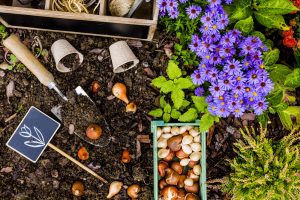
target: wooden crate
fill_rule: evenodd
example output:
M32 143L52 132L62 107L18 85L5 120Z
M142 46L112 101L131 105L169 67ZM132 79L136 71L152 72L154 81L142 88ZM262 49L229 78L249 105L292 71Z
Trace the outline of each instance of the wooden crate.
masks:
M45 9L39 9L10 6L4 5L5 0L0 0L0 22L8 27L15 28L20 28L38 30L42 30L60 32L80 34L109 37L122 38L130 38L150 41L152 40L157 26L158 14L158 9L156 4L156 0L152 0L153 4L152 5L151 19L146 19L132 18L109 16L107 10L107 0L100 0L100 6L99 13L95 14L75 13L63 12L48 10L51 4L50 0L46 0Z

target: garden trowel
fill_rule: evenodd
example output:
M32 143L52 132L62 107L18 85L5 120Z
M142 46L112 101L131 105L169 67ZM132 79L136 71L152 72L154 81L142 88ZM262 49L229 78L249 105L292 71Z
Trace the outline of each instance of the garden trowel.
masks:
M12 35L3 41L3 45L15 55L17 59L25 65L38 79L41 83L51 89L54 89L64 101L68 102L68 99L58 88L54 80L54 76L46 69L32 53L20 40L16 35ZM104 130L103 136L104 135L101 139L92 141L87 138L84 134L80 134L75 132L80 138L93 145L98 146L106 146L110 141L108 137L110 131L107 122L103 117L103 121L99 122ZM60 113L61 106L54 106L51 110L54 115L59 119L63 121L62 117ZM94 103L92 100L82 88L82 87L78 86L75 90L77 95L86 96L88 100Z

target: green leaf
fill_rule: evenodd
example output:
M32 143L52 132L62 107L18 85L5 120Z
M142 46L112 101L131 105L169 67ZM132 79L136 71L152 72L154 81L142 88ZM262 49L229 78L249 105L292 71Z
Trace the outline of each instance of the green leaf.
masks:
M174 45L174 49L179 52L182 51L182 45L181 45L177 43Z
M191 97L193 102L195 106L198 111L198 112L203 113L206 111L207 106L208 106L206 102L206 98L205 97L193 96Z
M298 10L298 8L293 5L293 3L288 0L265 0L257 7L258 11L258 12L262 12L268 14L282 15L291 13L292 12Z
M164 95L160 97L160 104L161 108L164 108L167 104L167 102L165 100L165 95Z
M163 116L163 121L165 122L169 122L171 118L171 115L168 113L164 113Z
M15 64L17 61L17 59L15 55L14 54L10 54L9 59L11 63Z
M157 109L152 110L147 114L156 118L157 118L161 117L163 114L163 110L161 108L157 108Z
M163 83L160 91L163 93L167 94L168 93L174 90L175 88L175 86L172 80L168 80L167 82Z
M174 90L173 90L171 94L171 98L174 104L174 108L179 109L180 109L181 105L182 106L185 95L184 92L180 89L176 89Z
M272 40L268 39L265 41L264 42L267 47L268 47L268 51L270 51L274 46L274 42Z
M179 78L174 80L174 83L177 88L182 89L188 89L194 85L190 77L185 77L187 78Z
M278 60L279 59L280 51L276 48L272 50L265 53L263 57L263 60L266 66L270 66L275 64Z
M258 116L257 117L260 124L261 122L261 124L263 128L267 128L268 120L269 122L269 117L267 112L264 112L264 113Z
M277 89L279 90L276 90L270 93L267 98L270 107L273 107L281 103L283 98L283 90L281 89Z
M292 73L287 76L285 82L284 81L284 86L285 86L292 89L296 89L296 88L300 87L300 68L295 68Z
M176 119L178 119L181 115L180 111L176 110L177 109L172 109L171 114L171 118Z
M296 119L297 124L299 124L300 122L300 106L290 106L286 109L278 112L280 119L283 125L286 129L291 130L293 127L293 122L291 118L291 116L294 116Z
M245 7L236 7L232 13L229 17L230 22L232 23L239 20L244 19L250 16L251 16L251 8L247 6Z
M209 113L207 113L203 115L200 120L200 132L202 133L208 131L210 127L214 124L215 118L214 116Z
M284 30L288 29L288 26L287 26L283 17L284 16L278 15L273 15L261 12L254 12L254 14L258 22L268 28L275 28Z
M164 108L164 113L171 113L171 111L172 109L170 104L167 104Z
M269 74L272 81L280 84L283 85L285 80L286 80L287 75L291 73L293 71L290 68L284 65L280 64L276 64L271 66L266 66L267 71L269 71Z
M292 49L294 50L294 56L297 63L300 68L300 48L295 49L297 48Z
M266 39L265 35L261 32L259 31L253 31L250 35L254 36L259 37L262 42L264 42Z
M164 76L160 76L152 80L151 84L156 87L159 88L161 88L164 83L167 82L166 78Z
M178 78L182 76L182 72L181 70L176 63L172 60L170 60L168 64L167 70L166 70L168 75L170 79L173 79Z
M282 111L288 108L288 104L282 102L282 103L279 104L273 107L276 111L277 112Z
M251 32L252 32L254 28L254 24L252 16L249 17L243 20L239 20L235 25L234 28L240 30L243 34L247 35Z
M190 102L184 99L182 105L180 109L182 109L180 110L184 109L190 105Z
M191 108L189 109L179 117L178 121L183 122L191 122L196 120L198 116L197 111L195 108Z

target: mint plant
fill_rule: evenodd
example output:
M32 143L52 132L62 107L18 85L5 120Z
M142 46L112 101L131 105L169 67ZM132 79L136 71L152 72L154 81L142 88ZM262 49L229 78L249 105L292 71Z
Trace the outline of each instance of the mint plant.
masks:
M253 128L250 130L246 128L246 131L241 131L243 138L238 140L234 145L237 157L230 161L231 172L229 176L223 179L222 190L232 195L232 199L241 200L264 200L268 199L272 200L287 199L300 199L299 187L300 189L299 175L300 171L299 146L296 142L300 139L300 132L293 131L287 136L278 141L274 141L266 138L266 130L261 129L260 133L256 134Z
M239 30L246 34L250 33L253 29L254 25L254 19L260 24L268 28L272 28L284 30L289 30L289 28L285 22L283 15L296 11L300 10L292 4L289 0L235 0L233 4L224 7L226 11L229 15L230 23L235 23L234 27Z
M195 87L189 76L183 77L182 71L174 61L170 60L168 64L167 70L166 70L168 77L160 76L152 80L152 85L160 90L161 95L160 100L160 108L157 108L149 112L149 115L158 118L162 117L165 122L168 122L172 119L177 120L181 122L188 122L195 121L201 114L200 125L201 123L200 130L202 132L207 131L214 123L219 121L219 118L211 115L208 111L208 105L205 97L196 96L192 93Z
M264 60L266 69L269 73L272 81L275 85L273 91L267 96L267 100L269 104L268 111L269 113L273 114L277 113L283 125L286 129L291 130L295 126L300 123L300 106L294 106L296 103L296 98L294 92L296 88L300 87L300 68L291 69L287 66L280 64L276 64L279 58L280 50L276 49L269 49L269 51L264 54ZM268 114L266 111L264 114L258 117L261 123L266 127L268 119ZM295 117L296 119L295 123L293 123L292 117Z

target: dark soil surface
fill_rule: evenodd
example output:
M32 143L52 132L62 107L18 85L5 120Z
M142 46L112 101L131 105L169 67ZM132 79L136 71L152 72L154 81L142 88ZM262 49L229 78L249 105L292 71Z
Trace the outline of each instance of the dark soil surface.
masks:
M43 48L49 50L49 55L42 55L39 59L54 76L58 86L64 94L69 94L79 85L83 87L94 101L97 106L87 111L94 113L101 112L108 124L111 131L110 142L107 147L96 147L85 142L74 134L69 134L69 127L64 125L50 142L78 160L77 152L83 145L89 152L90 158L82 163L91 168L109 182L116 180L122 181L126 187L137 182L141 187L143 192L140 199L148 200L152 198L153 173L152 160L152 144L141 143L141 148L137 149L137 135L148 135L151 139L150 128L150 118L146 115L154 106L155 99L158 94L149 84L153 76L159 74L164 63L159 59L166 59L163 52L157 49L157 44L135 41L128 41L129 45L141 62L138 66L120 74L113 74L112 66L107 47L118 40L105 38L32 31L16 30L9 30L19 35L29 48L34 36L38 36L42 42ZM104 184L50 148L46 149L36 164L32 163L8 148L5 144L31 105L35 106L50 116L55 117L50 111L53 106L65 103L55 92L42 85L27 69L13 71L6 71L0 70L4 76L0 78L0 157L0 199L75 199L71 192L71 184L77 180L81 180L84 184L86 189L83 199L106 199L109 184ZM66 39L85 56L81 67L69 73L61 73L56 70L54 60L50 52L51 45L58 39ZM125 104L113 96L111 91L112 85L117 82L126 83L128 99L137 103L138 108L135 114L125 112ZM15 89L9 105L6 96L6 87L11 79L15 84ZM120 162L121 155L124 149L129 149L133 158L130 163L124 164ZM93 94L90 89L91 83L95 80L99 81L102 87L98 94ZM79 111L67 106L66 112L67 116L80 116L84 122L85 114L80 115ZM124 187L116 199L128 199ZM6 120L17 112L16 117ZM137 157L139 149L142 156ZM83 123L75 121L75 125Z
M163 34L157 34L161 37L153 43L142 42L131 40L126 41L140 60L138 66L119 74L113 74L108 48L116 39L33 31L11 29L10 32L18 34L25 44L30 47L34 36L39 36L44 49L48 50L49 54L42 54L39 59L54 76L58 86L64 94L70 97L77 86L82 86L97 106L91 104L86 98L74 99L67 104L53 91L44 86L26 69L16 69L12 71L6 71L0 70L0 124L0 199L19 200L28 199L106 199L109 184L104 184L50 148L46 149L37 163L32 163L8 148L5 144L18 125L30 106L35 106L47 114L55 118L51 112L51 108L58 105L63 105L62 112L65 121L51 142L70 155L77 159L77 152L80 147L86 147L90 155L89 159L81 162L110 182L115 180L122 181L124 186L119 194L113 199L128 200L125 187L137 183L143 188L139 199L152 200L153 172L152 162L153 158L151 143L141 143L140 149L137 140L142 135L148 135L151 140L150 125L151 118L146 115L150 110L158 104L158 92L150 86L151 79L161 74L168 59L162 48L167 42ZM259 125L249 119L235 119L230 117L221 121L208 133L207 160L207 177L209 182L229 174L229 168L225 160L235 156L232 149L232 145L236 139L241 137L238 129L245 125L252 125L258 129ZM84 61L78 69L69 73L61 73L56 70L54 60L50 52L51 45L58 39L66 39L79 51L84 55ZM108 125L109 130L108 145L104 147L98 147L90 144L81 139L77 135L69 133L69 124L72 123L75 127L75 132L84 133L89 120ZM136 114L124 112L126 104L112 95L111 88L115 82L123 82L127 87L127 95L130 101L134 101L138 108ZM278 118L271 117L268 135L276 140L288 133L284 131ZM82 181L86 188L84 197L77 198L72 195L71 189L72 183L78 180ZM208 200L230 198L222 193L215 184L208 184ZM133 159L129 164L120 163L121 154L124 149L129 149ZM9 104L6 95L6 87L11 80L15 83L15 88ZM91 83L96 80L101 84L101 89L96 95L91 92ZM3 61L4 50L0 47L0 61ZM297 91L297 100L299 105L299 91ZM103 122L104 118L108 124Z

